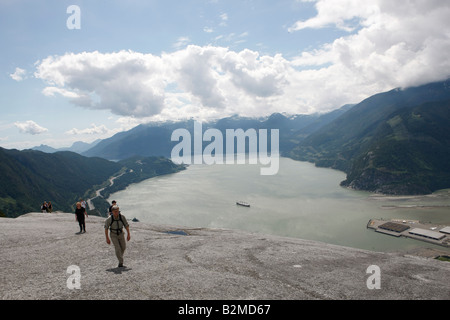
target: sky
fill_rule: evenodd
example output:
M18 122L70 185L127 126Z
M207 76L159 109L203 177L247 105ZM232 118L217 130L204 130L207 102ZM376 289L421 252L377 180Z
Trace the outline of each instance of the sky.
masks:
M307 114L328 112L350 103L357 103L374 94L400 87L414 86L450 78L450 0L206 0L84 0L0 0L0 147L22 149L44 144L57 148L68 147L75 141L91 142L151 121L194 119L202 121L236 115L260 118L278 112L289 114Z

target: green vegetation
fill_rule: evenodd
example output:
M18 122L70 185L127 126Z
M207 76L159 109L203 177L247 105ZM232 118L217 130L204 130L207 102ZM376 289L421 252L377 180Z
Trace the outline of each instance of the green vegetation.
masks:
M176 165L171 160L161 157L141 157L137 156L118 162L123 168L114 176L113 184L111 185L108 179L107 185L101 192L101 196L97 197L92 200L95 210L90 212L92 214L103 216L109 208L110 204L106 200L111 194L124 189L131 184L140 182L147 179L162 175L174 173L185 169L185 165ZM94 189L98 190L99 188Z
M450 256L440 256L435 258L438 260L443 261L450 262Z
M0 210L8 217L16 217L24 213L40 211L41 204L45 201L52 201L53 210L72 212L77 201L81 198L85 199L95 196L94 192L98 186L109 186L109 178L116 176L120 172L129 172L120 178L109 192L113 192L134 183L155 175L176 172L184 167L173 164L170 160L157 158L134 160L144 164L139 167L136 163L128 162L114 162L99 158L88 158L72 152L59 152L51 154L30 150L19 151L0 148Z
M394 90L368 98L328 125L313 133L295 147L289 154L294 159L313 162L318 166L331 167L347 173L347 178L341 185L357 189L388 194L427 194L443 188L450 188L450 147L450 90L444 81L419 87L402 90Z
M31 211L40 211L41 204L45 201L51 201L55 210L72 211L75 203L91 186L105 180L120 168L118 164L99 158L86 158L71 152L60 152L52 154L29 150L24 151L0 149L0 204L0 209L9 217L15 217Z
M450 186L450 169L448 165L450 161L450 130L448 130L450 122L450 100L438 102L426 103L416 107L403 109L392 114L386 122L380 126L367 149L354 159L346 180L342 184L365 190L399 194L419 194L430 193Z

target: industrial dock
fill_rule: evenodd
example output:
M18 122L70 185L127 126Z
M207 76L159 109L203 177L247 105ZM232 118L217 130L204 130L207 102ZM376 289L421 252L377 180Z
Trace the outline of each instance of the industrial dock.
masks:
M440 225L428 223L424 223L416 220L408 220L394 219L390 220L372 219L367 223L367 228L373 229L377 232L397 237L401 237L401 236L414 239L428 242L434 244L446 247L450 247L450 226Z

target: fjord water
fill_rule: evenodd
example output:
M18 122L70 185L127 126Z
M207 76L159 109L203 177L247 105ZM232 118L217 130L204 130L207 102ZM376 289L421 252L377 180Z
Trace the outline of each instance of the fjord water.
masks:
M368 221L372 218L390 219L395 218L446 224L450 224L450 198L448 190L430 196L414 197L385 197L339 187L339 183L345 179L345 174L337 170L316 167L310 163L296 161L281 157L278 174L271 176L260 175L260 165L191 165L184 171L174 174L153 178L130 186L125 190L112 194L108 201L116 200L123 214L129 219L136 218L143 222L183 227L197 227L238 229L257 233L299 238L376 251L402 251L422 247L444 248L416 240L383 235L366 228ZM238 200L251 204L250 208L235 205Z

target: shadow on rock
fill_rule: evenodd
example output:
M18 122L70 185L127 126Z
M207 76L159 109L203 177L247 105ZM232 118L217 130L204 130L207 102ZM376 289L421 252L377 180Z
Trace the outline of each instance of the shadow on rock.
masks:
M116 274L122 274L122 272L127 272L132 270L131 268L125 267L115 267L117 268L112 268L105 270L108 272L112 272Z

